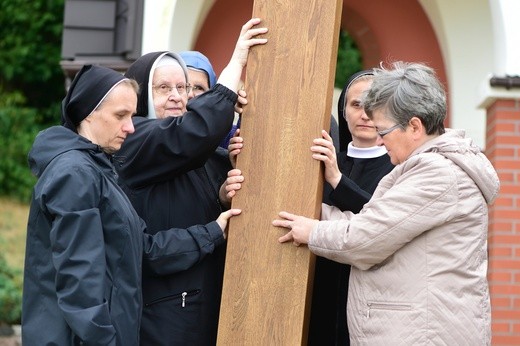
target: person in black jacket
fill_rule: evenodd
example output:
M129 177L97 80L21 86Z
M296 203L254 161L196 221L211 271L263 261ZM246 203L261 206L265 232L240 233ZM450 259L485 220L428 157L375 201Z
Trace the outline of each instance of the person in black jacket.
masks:
M324 203L357 213L371 197L380 180L394 168L384 146L376 146L377 132L373 124L364 111L362 101L363 93L370 87L373 76L372 70L365 70L353 74L346 83L338 101L338 114L340 137L340 152L336 153L336 149L332 140L326 131L322 131L323 138L315 139L312 149L314 158L324 162L325 170ZM350 266L329 260L318 256L316 260L314 285L309 330L309 345L349 345L349 337L346 318L346 307Z
M125 75L135 79L140 83L142 90L139 96L137 115L134 119L136 133L130 136L117 154L116 168L120 176L120 183L138 213L148 224L147 232L152 234L166 227L185 227L215 219L230 202L223 186L219 193L212 184L204 167L205 163L231 128L241 73L246 64L249 47L264 43L268 40L255 37L268 31L258 26L260 19L251 19L243 26L230 62L220 75L216 85L210 90L187 103L187 89L180 88L188 83L186 70L177 55L169 52L156 52L147 54L135 61ZM213 345L216 341L225 254L225 247L221 246L192 267L170 275L159 276L144 262L143 271L143 292L144 306L141 327L141 344L146 345ZM158 119L148 119L152 111ZM183 104L188 109L184 113Z
M112 164L112 155L134 131L132 119L137 103L137 83L108 68L86 65L79 72L70 86L62 106L62 126L53 126L39 133L29 154L29 166L38 179L33 190L27 233L22 311L22 341L24 345L138 345L142 303L141 279L143 262L156 276L184 270L206 256L223 243L228 219L241 211L230 210L221 214L217 220L202 226L192 226L186 229L168 229L150 234L146 232L146 227L117 183L117 175Z

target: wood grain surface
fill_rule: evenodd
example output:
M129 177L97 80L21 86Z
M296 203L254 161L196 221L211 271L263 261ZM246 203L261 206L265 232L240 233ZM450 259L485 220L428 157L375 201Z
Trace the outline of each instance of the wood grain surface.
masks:
M232 202L233 208L242 208L242 214L230 220L223 290L219 322L218 345L306 345L306 339L315 259L306 246L295 247L292 243L280 244L277 240L285 231L270 224L282 210L319 219L322 198L323 180L320 164L311 157L310 147L314 138L319 137L322 129L329 130L342 0L303 0L255 0L252 16L264 19L261 25L269 28L267 45L253 47L250 53L246 73L245 84L249 104L245 107L242 119L241 134L244 139L244 147L237 161L237 168L242 170L245 181Z

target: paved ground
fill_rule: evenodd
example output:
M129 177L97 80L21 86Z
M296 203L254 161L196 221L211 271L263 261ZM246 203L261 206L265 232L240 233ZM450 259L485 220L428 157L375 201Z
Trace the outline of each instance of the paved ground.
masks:
M21 334L20 326L14 326L12 330L8 331L12 333L16 332L16 334L10 335L8 336L4 335L7 331L2 326L2 330L0 334L0 346L22 346L20 332Z
M0 339L0 346L21 346L21 340L20 336L11 336L9 337L5 336L1 336Z

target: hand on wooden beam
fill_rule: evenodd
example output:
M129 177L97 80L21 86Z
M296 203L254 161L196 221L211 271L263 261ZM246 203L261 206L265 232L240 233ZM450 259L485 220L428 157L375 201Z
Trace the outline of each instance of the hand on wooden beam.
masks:
M237 102L235 105L235 112L241 115L243 111L243 106L244 106L248 103L247 98L247 94L245 90L243 89L241 89L237 91L238 97Z
M319 221L314 219L307 218L303 216L296 215L283 211L278 214L283 219L276 219L272 221L273 226L277 227L281 227L289 229L288 233L278 239L282 243L289 241L293 241L294 246L298 246L301 244L308 244L311 232L315 228Z
M323 162L325 170L324 171L324 177L327 182L335 189L341 180L342 174L338 167L336 150L332 139L330 135L324 130L322 130L322 138L317 138L313 140L313 146L311 146L312 155L313 159Z
M234 216L238 215L241 213L241 209L229 209L228 211L222 212L216 221L219 225L223 232L224 239L228 238L227 237L227 227L229 219Z
M226 207L230 207L232 198L236 195L236 191L240 190L242 186L242 182L244 181L244 177L239 169L233 169L228 172L228 176L225 182L221 186L219 193L219 197L222 204Z
M237 129L234 135L230 140L228 147L228 154L233 168L236 168L236 163L237 157L240 153L242 148L243 148L243 139L240 135L240 129Z
M224 68L219 77L217 83L221 84L237 93L238 90L243 69L246 65L250 48L257 45L262 45L268 42L266 38L257 38L258 35L267 33L268 29L261 27L257 28L256 26L262 21L258 18L253 18L243 25L233 53L228 65Z

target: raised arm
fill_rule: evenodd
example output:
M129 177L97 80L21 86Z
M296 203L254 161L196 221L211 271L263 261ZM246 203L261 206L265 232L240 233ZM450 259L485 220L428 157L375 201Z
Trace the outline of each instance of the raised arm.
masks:
M246 65L250 47L260 44L264 44L268 41L266 38L257 38L256 36L267 33L268 29L261 27L256 27L262 20L258 18L252 18L243 25L232 56L227 66L223 70L218 78L217 83L225 86L236 93L239 89L241 76L243 69Z
M202 166L215 150L222 139L230 129L234 116L234 108L238 97L237 93L243 69L246 65L250 48L256 45L266 43L268 39L255 37L267 32L267 28L255 28L260 23L260 19L252 18L242 28L232 56L228 64L222 72L214 88L189 102L187 106L187 113L179 117L159 120L139 119L134 119L135 133L128 137L121 149L114 157L115 163L122 179L131 187L136 187L169 179L173 176Z

